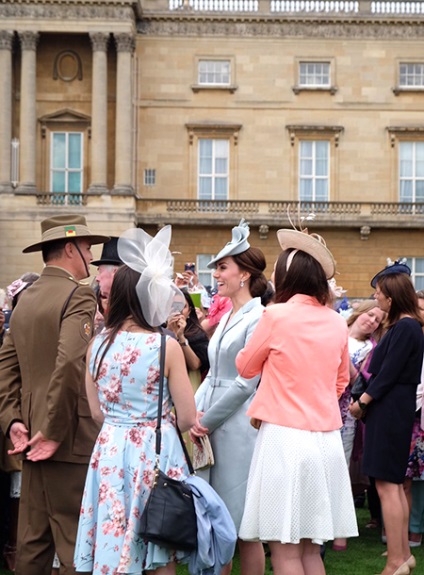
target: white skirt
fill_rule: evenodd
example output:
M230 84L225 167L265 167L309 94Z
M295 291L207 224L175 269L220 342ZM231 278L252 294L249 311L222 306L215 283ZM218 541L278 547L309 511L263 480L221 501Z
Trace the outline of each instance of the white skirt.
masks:
M313 432L285 427L267 423L262 423L257 439L250 469L245 506L239 534L240 539L251 541L274 541L297 544L302 539L310 539L317 545L336 538L346 538L358 535L357 523L349 475L339 430L327 432Z

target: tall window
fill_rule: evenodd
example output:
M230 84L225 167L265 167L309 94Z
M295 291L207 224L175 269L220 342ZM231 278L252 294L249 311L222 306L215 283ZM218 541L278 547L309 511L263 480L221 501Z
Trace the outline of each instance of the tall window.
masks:
M424 142L399 142L399 201L413 203L424 202Z
M299 140L299 197L300 201L308 201L325 202L329 201L329 164L330 142L322 140L315 141L311 140Z
M61 194L61 202L64 202L65 194L76 194L76 197L68 196L68 202L80 202L79 194L82 194L83 178L83 134L78 132L53 132L51 139L51 167L50 188L53 193Z
M198 142L198 198L201 200L228 200L229 178L229 139L210 139L200 138Z
M231 82L231 64L229 60L198 60L198 85L215 86L228 86Z
M213 275L214 270L207 268L207 264L213 259L214 255L212 254L198 254L197 257L196 268L199 281L205 287L209 286L214 287L215 281Z
M407 264L411 270L411 277L416 290L424 290L424 258L419 258L413 257L411 258L407 258Z
M331 79L330 76L330 62L299 62L299 87L329 87Z
M424 63L401 63L399 66L399 86L408 88L409 87L417 87L424 88Z

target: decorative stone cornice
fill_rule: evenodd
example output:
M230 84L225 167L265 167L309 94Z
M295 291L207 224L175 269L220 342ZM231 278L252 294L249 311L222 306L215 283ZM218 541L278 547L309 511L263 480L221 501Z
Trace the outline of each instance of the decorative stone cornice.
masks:
M132 53L135 48L135 40L133 35L125 33L114 34L115 42L116 42L117 52L128 52Z
M211 17L207 18L203 16L188 18L144 18L138 22L137 30L140 34L156 36L206 36L265 37L284 38L288 37L329 38L378 39L400 40L407 39L424 39L424 34L423 18L394 19L380 18L306 18L302 16L287 18L276 17L266 19L241 17L237 18Z
M0 49L7 50L11 50L13 45L14 33L9 31L4 30L0 30Z
M6 23L15 19L31 19L38 20L48 19L64 21L75 20L85 20L88 27L88 20L94 19L135 22L135 16L133 7L126 5L113 4L101 5L89 3L73 4L55 4L45 3L39 4L31 2L23 4L8 3L6 4L0 3L0 19Z
M19 32L19 39L21 44L22 50L35 51L36 49L39 38L38 32L25 31L23 32Z
M106 52L110 36L110 34L101 32L89 33L93 51L97 51Z

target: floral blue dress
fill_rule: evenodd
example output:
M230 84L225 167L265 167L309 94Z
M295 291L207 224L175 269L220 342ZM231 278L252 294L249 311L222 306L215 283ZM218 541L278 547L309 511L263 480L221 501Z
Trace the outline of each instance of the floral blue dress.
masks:
M155 459L155 433L159 384L159 370L160 334L135 333L120 331L103 360L100 374L96 383L102 411L105 419L92 453L83 496L74 559L76 572L91 572L95 575L140 574L142 570L153 570L174 560L187 562L189 555L185 552L168 550L142 540L138 535L140 518L152 487ZM164 384L162 439L160 462L161 470L174 478L183 478L189 475L185 457L171 415L172 402L165 377ZM93 343L90 371L96 368L103 351L96 355L105 335L98 335Z

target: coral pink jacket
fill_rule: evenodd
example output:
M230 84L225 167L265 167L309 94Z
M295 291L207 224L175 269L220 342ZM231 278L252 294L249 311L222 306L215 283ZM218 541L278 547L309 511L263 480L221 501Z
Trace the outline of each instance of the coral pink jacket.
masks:
M275 304L267 308L245 348L238 353L236 360L236 365L241 377L250 378L262 372L260 384L247 414L260 420L288 427L312 431L330 431L342 427L338 398L349 383L348 329L345 319L333 310L320 304L315 298L298 293L285 304Z

